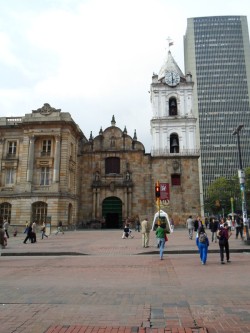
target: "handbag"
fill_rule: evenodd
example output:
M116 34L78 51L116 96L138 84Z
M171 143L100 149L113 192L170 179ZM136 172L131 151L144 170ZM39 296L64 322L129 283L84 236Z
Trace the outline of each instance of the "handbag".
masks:
M165 241L168 241L168 238L166 233L165 236Z

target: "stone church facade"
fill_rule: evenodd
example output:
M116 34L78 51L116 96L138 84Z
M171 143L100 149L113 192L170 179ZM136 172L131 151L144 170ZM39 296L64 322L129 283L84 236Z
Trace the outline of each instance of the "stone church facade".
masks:
M195 133L196 120L192 114L192 91L193 83L190 75L183 75L169 52L168 57L159 74L153 74L151 89L151 99L153 115L151 122L152 148L151 153L145 153L144 144L137 140L136 130L132 136L127 133L126 126L123 130L116 126L116 118L112 117L110 126L104 130L100 129L99 135L87 139L81 130L68 113L52 107L48 104L22 117L10 118L0 117L0 165L1 169L0 182L0 220L7 218L11 225L22 228L26 221L30 222L36 220L39 224L45 221L54 229L60 220L66 226L95 226L99 224L107 228L120 228L128 217L132 224L137 216L141 220L147 216L151 221L158 208L155 201L155 185L156 181L169 184L170 200L161 202L161 209L165 210L178 226L184 224L189 215L199 215L201 210L200 203L198 168L199 153L196 148Z

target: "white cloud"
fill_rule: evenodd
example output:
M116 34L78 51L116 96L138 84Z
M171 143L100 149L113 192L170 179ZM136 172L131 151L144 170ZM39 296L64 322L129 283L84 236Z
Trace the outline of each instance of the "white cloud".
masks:
M15 66L18 62L17 58L15 57L11 51L11 42L7 34L3 32L0 32L0 42L1 48L0 57L0 61L8 66L13 65Z
M31 2L27 0L12 0L1 9L0 42L0 69L2 74L0 78L0 116L15 115L21 116L33 109L39 108L46 102L65 112L70 112L88 138L91 129L94 135L98 134L100 127L109 126L113 113L116 118L117 126L122 128L126 125L131 137L136 128L138 137L149 152L150 146L150 131L151 107L148 91L150 87L152 73L159 71L166 54L168 35L174 40L174 47L170 50L183 71L183 37L188 17L215 15L250 15L248 1L242 0L240 8L234 0L211 1L201 6L198 0L180 0L175 3L169 0L56 0Z

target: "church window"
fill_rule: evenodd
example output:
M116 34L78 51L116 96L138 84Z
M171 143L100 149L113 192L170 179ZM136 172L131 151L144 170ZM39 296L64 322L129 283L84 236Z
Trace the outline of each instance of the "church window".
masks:
M171 185L174 186L179 186L181 185L181 181L180 176L179 174L172 174L171 177Z
M179 153L179 139L177 134L171 134L170 139L170 153Z
M173 97L169 99L169 116L176 116L177 114L177 103L176 98Z
M120 158L116 157L107 157L105 161L105 173L108 174L112 173L117 174L121 173L120 172Z

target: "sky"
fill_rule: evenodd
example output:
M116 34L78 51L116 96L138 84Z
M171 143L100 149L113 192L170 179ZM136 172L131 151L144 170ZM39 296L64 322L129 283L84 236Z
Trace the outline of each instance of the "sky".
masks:
M187 18L193 17L227 15L246 15L250 25L250 8L248 0L213 0L207 1L193 0L23 0L0 0L0 117L20 117L41 107L46 103L63 112L69 112L88 140L91 130L94 137L98 135L100 128L104 130L110 126L113 114L117 125L122 131L126 125L129 136L133 137L135 129L138 141L144 144L146 152L150 153L151 145L150 122L152 115L149 91L153 73L158 73L168 53L168 37L174 44L171 48L171 53L181 69L184 73L184 62L183 39L187 24Z

